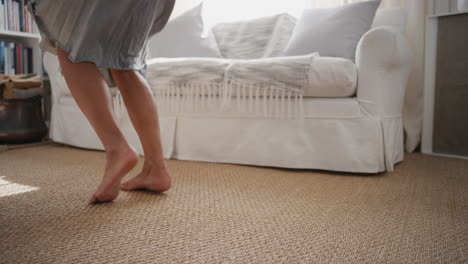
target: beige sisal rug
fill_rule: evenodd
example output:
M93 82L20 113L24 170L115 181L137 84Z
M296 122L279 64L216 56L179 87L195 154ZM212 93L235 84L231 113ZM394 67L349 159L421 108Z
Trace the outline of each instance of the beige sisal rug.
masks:
M318 171L303 171L181 161L167 161L173 177L173 188L163 195L144 192L121 193L114 203L99 205L87 205L88 200L99 182L105 159L103 152L52 144L0 152L0 263L358 263L463 263L468 261L468 161L406 153L405 161L397 166L394 173L375 175L344 174ZM143 164L143 158L131 174L136 174Z

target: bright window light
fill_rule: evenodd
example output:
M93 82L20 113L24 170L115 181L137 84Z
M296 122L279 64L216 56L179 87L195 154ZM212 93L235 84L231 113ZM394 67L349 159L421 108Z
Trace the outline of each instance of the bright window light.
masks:
M13 183L6 180L5 179L6 176L0 176L0 197L2 197L14 195L22 193L34 191L38 189L40 188L36 187L25 185Z

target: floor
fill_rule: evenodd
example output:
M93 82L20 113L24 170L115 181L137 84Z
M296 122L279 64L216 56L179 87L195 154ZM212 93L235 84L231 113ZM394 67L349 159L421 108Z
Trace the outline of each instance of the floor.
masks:
M87 150L53 143L39 146L18 148L0 152L0 263L353 263L357 262L378 263L468 263L468 160L463 160L423 155L418 153L405 154L405 161L397 165L394 172L375 175L346 174L320 171L279 169L173 160L167 162L173 178L173 188L163 194L144 192L122 192L114 203L88 206L88 200L99 182L104 165L105 157L102 151ZM129 176L135 175L142 166L142 159Z

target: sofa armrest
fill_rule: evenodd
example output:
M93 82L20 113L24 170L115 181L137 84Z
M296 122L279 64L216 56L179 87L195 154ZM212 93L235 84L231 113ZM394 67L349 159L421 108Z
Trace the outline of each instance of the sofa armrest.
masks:
M51 85L51 90L53 103L58 102L58 100L62 94L62 89L67 88L64 78L58 78L62 75L59 61L57 56L51 52L45 51L43 57L43 63L44 67L48 74Z
M60 65L57 56L47 51L45 51L43 57L43 64L45 68L48 73L55 73L60 72Z
M358 70L358 78L357 99L368 113L375 116L386 117L396 117L401 116L407 83L412 67L412 54L406 37L398 31L390 27L382 26L368 31L361 39L358 44L356 52L356 63Z

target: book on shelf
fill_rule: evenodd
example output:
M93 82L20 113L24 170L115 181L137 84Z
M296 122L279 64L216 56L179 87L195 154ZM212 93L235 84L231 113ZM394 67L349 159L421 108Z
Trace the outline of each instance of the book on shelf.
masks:
M24 0L0 0L0 30L7 31L12 31L32 33L38 33L38 30L33 18L26 8Z
M22 43L12 42L6 42L0 39L0 74L12 75L19 74L34 73L33 64L33 51L32 47L29 47Z

